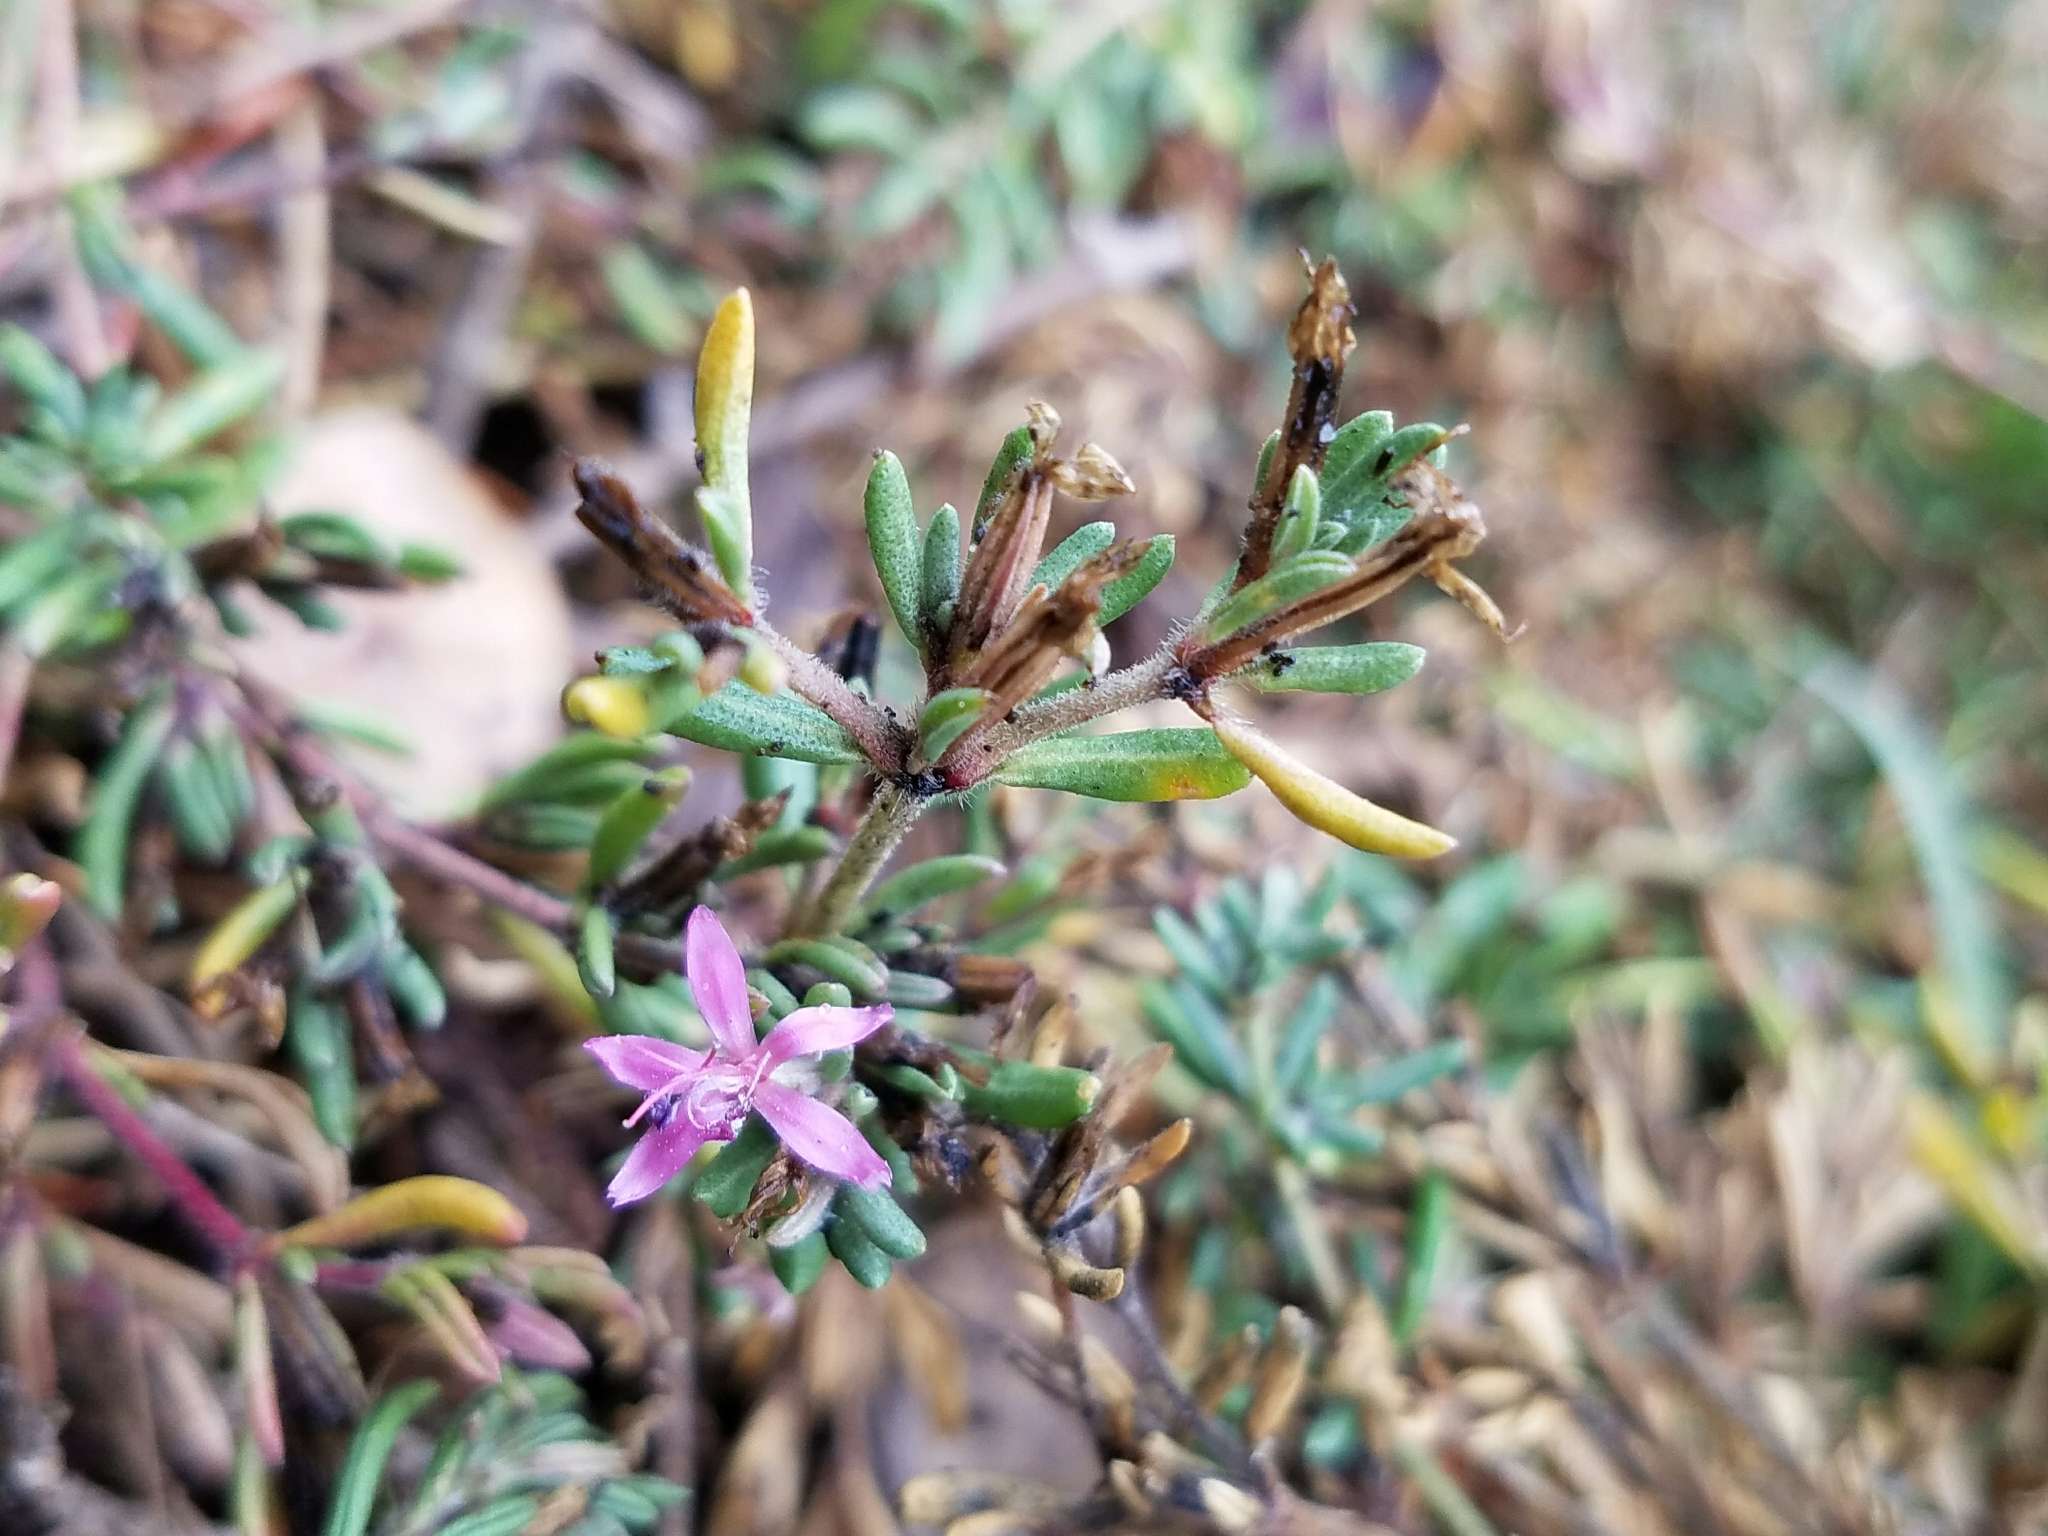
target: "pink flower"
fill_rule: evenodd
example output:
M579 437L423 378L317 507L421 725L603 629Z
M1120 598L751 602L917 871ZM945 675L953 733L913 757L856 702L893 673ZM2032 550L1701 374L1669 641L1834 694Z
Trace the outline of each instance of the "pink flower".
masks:
M730 1141L750 1114L758 1111L792 1154L823 1173L873 1189L890 1178L889 1167L848 1119L812 1096L819 1080L803 1059L852 1046L892 1018L891 1007L805 1007L788 1015L757 1043L741 958L721 923L706 906L693 911L686 931L685 970L693 996L714 1040L711 1051L697 1051L651 1036L613 1035L584 1042L613 1078L647 1095L625 1123L651 1122L608 1187L607 1197L615 1207L642 1199L664 1186L707 1142Z

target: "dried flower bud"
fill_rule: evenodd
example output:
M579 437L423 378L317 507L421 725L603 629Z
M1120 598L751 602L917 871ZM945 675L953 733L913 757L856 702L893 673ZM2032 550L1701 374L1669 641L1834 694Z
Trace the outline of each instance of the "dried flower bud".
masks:
M1119 1267L1126 1268L1136 1263L1142 1252L1146 1234L1146 1218L1143 1200L1135 1188L1127 1186L1119 1191L1111 1206L1114 1223L1114 1256Z
M1055 1279L1067 1290L1086 1299L1101 1302L1113 1301L1121 1294L1126 1280L1125 1271L1120 1268L1105 1269L1090 1265L1068 1250L1047 1249L1047 1258Z
M1085 443L1073 457L1053 460L1048 468L1053 484L1060 493L1079 501L1096 502L1133 493L1135 485L1118 461L1100 445L1091 441Z
M1026 406L1027 428L1040 457L1050 452L1062 429L1062 420L1059 414L1049 403L1033 400Z
M754 615L726 584L705 554L686 543L671 527L642 508L627 485L593 458L577 460L572 475L581 499L576 516L595 537L621 559L660 604L686 623L715 622L750 626Z
M1252 1400L1246 1411L1244 1425L1247 1438L1255 1443L1268 1439L1280 1430L1299 1400L1307 1375L1307 1367L1314 1331L1306 1316L1294 1307L1281 1308L1270 1342L1259 1362Z
M1320 467L1331 436L1333 418L1346 360L1357 342L1351 324L1354 312L1347 286L1333 258L1327 259L1310 273L1310 290L1289 328L1288 345L1295 366L1289 401L1278 441L1249 503L1252 517L1246 529L1236 585L1241 587L1266 574L1271 561L1273 539L1285 509L1287 488L1299 466Z
M1196 1377L1191 1388L1195 1400L1207 1411L1213 1412L1228 1395L1249 1378L1259 1352L1260 1340L1256 1325L1246 1324L1214 1355Z

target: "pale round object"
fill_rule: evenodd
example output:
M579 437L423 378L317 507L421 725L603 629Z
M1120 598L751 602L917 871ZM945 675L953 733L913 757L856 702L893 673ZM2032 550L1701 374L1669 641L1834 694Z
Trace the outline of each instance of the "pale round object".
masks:
M236 647L239 659L260 678L299 697L373 716L413 743L409 757L349 745L344 758L408 814L430 817L460 812L491 780L549 746L563 731L557 700L575 661L568 605L545 553L460 462L408 416L377 407L350 407L311 419L270 501L277 515L317 510L345 512L392 541L434 542L460 560L464 573L445 584L402 592L333 592L332 601L348 621L341 632L312 632L279 607L251 594L243 604L259 631Z

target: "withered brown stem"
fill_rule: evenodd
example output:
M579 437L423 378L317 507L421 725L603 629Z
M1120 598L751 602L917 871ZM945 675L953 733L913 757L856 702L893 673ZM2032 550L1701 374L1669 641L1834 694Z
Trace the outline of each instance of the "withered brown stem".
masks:
M1347 286L1333 258L1328 258L1310 274L1310 291L1290 325L1287 342L1294 362L1293 380L1280 438L1248 505L1253 516L1246 529L1235 587L1241 587L1265 574L1271 563L1272 543L1285 506L1287 489L1298 466L1319 470L1334 432L1334 418L1346 360L1357 342L1351 324L1354 312Z

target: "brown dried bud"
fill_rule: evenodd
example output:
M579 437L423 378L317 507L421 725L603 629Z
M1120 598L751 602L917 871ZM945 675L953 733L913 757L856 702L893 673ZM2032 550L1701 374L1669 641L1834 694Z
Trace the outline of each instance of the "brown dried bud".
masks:
M1011 957L963 953L955 960L952 978L956 994L962 1002L976 1009L1006 1004L1035 988L1035 977L1027 963Z
M1034 400L1026 405L1027 428L1033 441L1036 456L1041 459L1048 455L1055 444L1062 429L1062 420L1058 412L1047 402Z
M1077 1015L1071 999L1063 997L1054 1002L1039 1021L1032 1033L1027 1058L1033 1065L1051 1066L1060 1064Z
M1040 557L1051 510L1054 487L1048 475L1035 465L1025 469L1006 489L970 555L961 579L952 631L955 660L973 656L1011 622L1030 587L1030 576Z
M1245 1437L1255 1444L1267 1439L1279 1431L1299 1401L1305 1383L1314 1330L1306 1316L1295 1307L1284 1307L1279 1313L1270 1342L1259 1363L1252 1399L1244 1419Z
M1349 576L1344 576L1299 601L1264 615L1241 629L1184 653L1181 664L1198 680L1224 676L1251 662L1265 647L1350 616L1391 593L1419 574L1442 583L1453 562L1474 553L1486 534L1478 509L1462 500L1450 505L1422 510L1388 540L1358 558Z
M1065 1249L1049 1248L1045 1252L1055 1280L1067 1290L1086 1299L1101 1302L1113 1301L1122 1293L1126 1278L1123 1268L1101 1268L1089 1264Z
M576 514L588 530L627 565L658 602L685 623L715 622L741 626L751 625L754 617L745 603L728 588L708 555L685 542L669 525L642 509L629 487L597 460L587 457L576 462L571 475L582 499Z
M1279 440L1249 504L1253 516L1246 529L1236 585L1240 587L1265 574L1270 565L1272 542L1285 506L1287 488L1298 466L1319 469L1334 431L1334 415L1346 360L1357 342L1351 324L1355 312L1348 289L1334 259L1327 259L1310 273L1310 290L1289 327L1288 344L1295 366L1292 386Z
M1196 1401L1207 1411L1213 1412L1223 1400L1249 1377L1258 1355L1260 1341L1256 1325L1246 1324L1208 1362L1194 1380L1191 1391Z
M1053 460L1049 466L1050 477L1059 492L1080 501L1097 502L1134 492L1135 484L1115 458L1098 444L1087 441L1073 457Z
M1142 1252L1146 1235L1146 1215L1142 1198L1135 1188L1127 1186L1120 1190L1111 1205L1114 1227L1113 1255L1119 1268L1127 1268L1136 1263Z
M1132 1153L1115 1175L1115 1181L1120 1187L1129 1188L1149 1181L1178 1158L1188 1145L1192 1132L1192 1119L1184 1118L1173 1123L1150 1138Z

